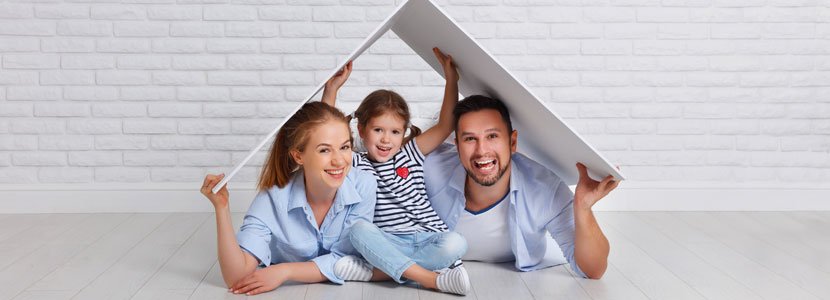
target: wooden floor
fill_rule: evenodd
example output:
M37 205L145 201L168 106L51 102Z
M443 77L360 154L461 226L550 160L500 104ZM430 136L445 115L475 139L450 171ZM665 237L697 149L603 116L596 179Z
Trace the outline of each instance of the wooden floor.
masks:
M596 214L611 243L610 265L602 280L576 279L566 265L528 273L517 272L508 264L466 263L473 286L470 299L830 299L830 212L667 212L619 213L601 212ZM226 293L216 259L214 220L212 214L68 214L0 215L0 299L243 299L247 297ZM387 283L351 283L341 286L330 284L290 284L268 293L247 298L278 299L457 299L461 297ZM237 223L243 215L237 213L234 218Z

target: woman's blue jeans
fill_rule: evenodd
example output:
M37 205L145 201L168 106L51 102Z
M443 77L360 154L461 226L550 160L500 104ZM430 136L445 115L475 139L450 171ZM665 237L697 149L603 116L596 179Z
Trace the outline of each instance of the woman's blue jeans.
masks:
M464 255L467 249L466 240L459 234L455 232L419 232L408 234L393 234L385 232L373 224L365 221L358 221L350 228L350 239L355 248L371 265L387 274L394 280L400 283L404 282L401 274L415 263L428 270L436 270L447 268Z

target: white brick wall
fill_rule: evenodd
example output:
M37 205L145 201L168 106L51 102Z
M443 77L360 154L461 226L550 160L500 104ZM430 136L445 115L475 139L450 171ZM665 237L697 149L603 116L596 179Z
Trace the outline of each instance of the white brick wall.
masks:
M395 8L396 0L178 1L54 1L0 1L0 184L41 183L139 183L200 181L205 172L226 172L303 99L320 80ZM635 181L798 183L830 183L830 5L822 1L605 1L437 0L457 21L574 128ZM377 88L393 88L411 101L417 124L429 124L442 94L443 80L390 33L357 60L352 78L342 93L342 108L353 109L364 95ZM243 170L236 180L255 181L263 153Z

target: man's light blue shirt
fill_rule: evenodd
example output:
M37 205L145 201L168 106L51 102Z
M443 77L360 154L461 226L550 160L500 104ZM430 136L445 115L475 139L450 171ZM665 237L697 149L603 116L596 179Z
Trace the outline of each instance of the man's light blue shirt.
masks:
M314 261L324 276L334 283L343 284L343 280L334 275L334 263L344 255L359 255L349 240L349 228L360 219L371 223L375 206L377 182L373 176L363 171L352 168L337 191L335 198L319 229L306 197L303 172L296 172L284 188L273 187L267 191L259 193L253 201L237 234L237 241L242 248L257 258L262 266L287 262L297 262Z
M547 233L550 233L559 246L565 258L575 272L582 277L586 277L574 260L574 243L575 229L573 213L573 194L565 183L554 173L545 167L520 153L514 153L511 158L511 168L509 190L505 199L509 204L507 223L516 268L522 271L531 271L552 266L557 263L545 259L547 248ZM426 186L428 197L434 208L450 229L454 229L466 204L464 189L466 177L466 172L461 164L455 145L443 144L429 155L425 161L424 168ZM468 247L485 247L488 245L468 245Z

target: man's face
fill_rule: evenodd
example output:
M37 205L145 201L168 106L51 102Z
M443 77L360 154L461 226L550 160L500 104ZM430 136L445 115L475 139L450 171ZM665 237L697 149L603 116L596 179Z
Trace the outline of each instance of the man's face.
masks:
M463 114L459 119L456 135L456 141L460 160L466 171L468 177L477 183L484 186L491 186L498 182L505 174L510 166L511 154L516 151L516 143L517 131L509 132L506 124L501 118L499 112L493 109L485 109L480 111Z

